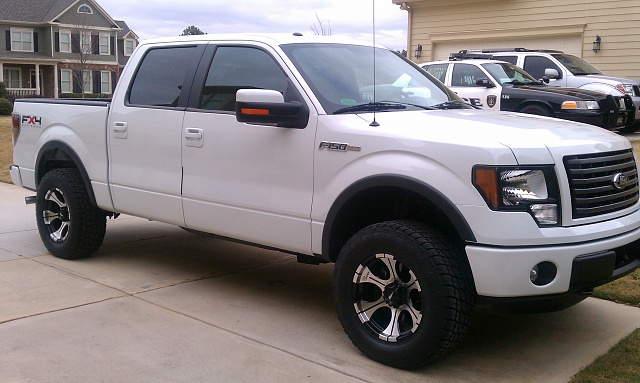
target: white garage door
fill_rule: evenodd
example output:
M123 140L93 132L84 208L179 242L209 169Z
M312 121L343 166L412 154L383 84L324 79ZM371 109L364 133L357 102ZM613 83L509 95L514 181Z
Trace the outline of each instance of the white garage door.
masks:
M465 49L509 48L548 49L559 50L582 58L582 35L566 35L568 36L538 37L525 37L508 39L490 40L478 40L447 42L434 43L433 51L434 55L434 60L447 60L451 52L458 52Z

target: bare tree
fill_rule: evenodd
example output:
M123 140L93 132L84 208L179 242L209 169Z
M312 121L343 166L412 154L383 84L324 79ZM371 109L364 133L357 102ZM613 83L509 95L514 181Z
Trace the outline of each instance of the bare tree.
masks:
M316 11L315 15L317 20L317 25L315 22L311 27L312 33L316 35L327 36L331 36L332 34L331 26L329 21L328 20L325 25L325 23L318 15Z
M79 86L82 99L85 97L85 90L92 80L89 62L92 54L99 53L100 45L100 37L91 34L91 29L88 20L90 14L80 13L76 13L71 30L71 51L74 58L67 62L67 67L72 70L73 82Z

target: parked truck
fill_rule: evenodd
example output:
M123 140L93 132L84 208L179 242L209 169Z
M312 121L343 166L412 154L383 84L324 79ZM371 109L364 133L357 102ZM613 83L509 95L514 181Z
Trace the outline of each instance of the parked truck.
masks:
M400 368L414 368L440 358L467 334L475 304L496 304L520 311L547 311L563 309L588 297L595 287L627 274L639 266L640 215L637 161L628 139L592 125L516 113L474 109L429 74L392 51L367 43L295 33L290 35L210 35L151 40L141 43L125 67L111 100L16 100L13 118L14 163L9 171L15 184L36 192L27 202L35 202L37 226L44 245L56 257L71 259L87 256L100 249L108 218L128 214L295 255L301 263L334 263L333 293L339 320L354 345L373 360Z

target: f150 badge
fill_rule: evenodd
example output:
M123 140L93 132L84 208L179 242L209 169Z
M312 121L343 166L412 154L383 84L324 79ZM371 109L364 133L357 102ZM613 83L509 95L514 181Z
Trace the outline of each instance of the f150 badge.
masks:
M21 119L21 126L24 128L41 128L42 124L42 117L36 116L31 116L23 115Z
M334 142L322 141L319 146L319 150L321 150L326 149L332 151L339 151L343 152L350 151L360 151L362 147L349 145L348 143L342 143Z

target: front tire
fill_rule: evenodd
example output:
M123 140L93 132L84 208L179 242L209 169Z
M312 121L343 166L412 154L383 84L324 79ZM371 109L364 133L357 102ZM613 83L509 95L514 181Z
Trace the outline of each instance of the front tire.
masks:
M106 229L106 215L104 211L92 205L80 173L77 169L71 168L53 169L45 174L37 188L36 205L36 216L39 233L44 245L51 254L59 258L68 259L75 259L89 255L97 251L102 243Z
M468 331L475 298L471 273L461 253L447 237L425 225L408 221L390 221L369 226L356 233L346 244L339 255L334 272L333 287L338 316L346 333L356 347L373 360L398 368L416 368L436 360L462 340Z

